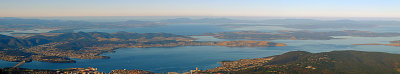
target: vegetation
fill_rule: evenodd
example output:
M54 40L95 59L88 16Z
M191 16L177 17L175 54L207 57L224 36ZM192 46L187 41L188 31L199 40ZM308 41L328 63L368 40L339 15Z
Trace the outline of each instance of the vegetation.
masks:
M400 46L400 40L396 40L398 41L390 41L391 44L382 44L374 43L360 44L352 44L355 45L380 45L393 46Z
M90 28L112 28L131 27L140 27L159 26L166 24L164 23L159 23L147 21L138 21L132 20L117 22L97 22L77 21L72 21L52 20L48 20L34 19L30 19L12 18L0 18L0 31L18 30L37 29L66 29L62 31L57 31L60 32L65 32L69 30L77 29Z
M92 32L80 32L76 33L66 33L58 35L52 36L48 36L38 35L29 37L21 38L17 38L1 35L3 36L0 40L2 41L0 45L2 49L0 49L0 59L8 61L12 61L16 62L26 60L32 60L48 62L57 63L74 63L75 61L68 58L94 59L99 59L108 58L110 57L104 56L100 56L102 53L113 52L114 49L121 48L136 48L159 47L165 47L188 46L217 46L240 47L259 47L282 46L286 46L285 44L266 41L219 41L215 42L211 41L193 41L196 39L189 37L185 36L166 33L141 33L118 32L114 33Z
M272 60L268 60L268 62L263 62L251 64L249 66L253 65L257 65L257 67L244 67L239 70L235 71L227 71L219 70L215 71L215 70L204 71L203 73L208 73L210 72L219 73L246 74L250 73L255 74L273 74L277 73L286 74L396 74L400 73L400 54L394 54L378 52L370 52L354 51L348 50L350 51L337 51L317 53L312 53L301 51L294 51L290 52L280 55L269 57L266 58L273 58Z
M155 73L147 71L139 70L119 70L121 69L111 71L110 73L99 72L98 73L97 68L93 68L90 67L86 68L76 68L60 69L56 70L40 69L34 69L16 68L1 68L0 71L1 74L153 74Z
M346 36L365 37L389 37L400 36L400 33L375 33L367 31L350 30L346 30L344 31L339 31L321 32L302 31L289 31L271 32L261 32L249 31L235 32L231 32L213 33L206 33L203 35L208 35L213 36L217 38L224 39L266 39L270 40L281 39L302 40L323 40L336 39L330 36Z
M380 52L369 52L346 50L348 51L336 51L317 53L313 53L302 51L295 51L289 52L279 55L262 58L248 59L241 59L237 61L224 61L220 62L223 66L203 71L197 70L190 72L196 74L215 74L219 73L226 74L396 74L400 73L400 55ZM66 73L100 73L102 72L97 72L97 68L73 68L53 70L35 69L13 68L0 68L0 73L38 73L43 74ZM113 70L110 74L117 73L130 73L149 74L153 74L153 72L146 71L140 70Z

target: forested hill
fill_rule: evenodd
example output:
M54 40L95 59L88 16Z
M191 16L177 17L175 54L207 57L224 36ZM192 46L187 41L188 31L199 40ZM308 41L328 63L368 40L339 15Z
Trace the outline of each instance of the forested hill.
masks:
M238 68L242 70L234 71L224 71L219 70L219 72L225 73L242 74L254 73L255 74L273 74L277 73L290 74L400 74L400 54L393 54L377 52L350 51L348 51L337 51L318 53L312 53L301 51L295 51L286 53L281 55L273 56L272 55L273 59L256 67L248 68L242 66ZM228 67L224 69L229 69Z
M151 47L151 43L156 44L156 43L160 44L164 44L173 42L184 41L189 41L193 40L192 38L180 35L171 34L165 33L141 33L119 32L113 33L91 32L80 32L76 33L66 33L58 35L52 36L35 35L35 36L20 38L22 37L17 37L19 38L4 35L0 35L0 56L2 56L0 59L8 61L12 61L16 62L26 60L32 60L49 62L60 63L71 63L75 62L68 57L89 59L108 58L104 56L99 55L106 52L112 52L113 49L121 47L127 47L130 45L150 45L147 47Z
M101 56L102 53L113 52L114 49L121 48L137 48L160 47L166 47L189 46L216 46L239 47L260 47L283 46L287 45L282 43L277 43L266 41L197 41L193 38L181 35L172 34L166 33L142 33L120 32L113 33L93 32L78 32L76 33L67 33L56 35L49 36L39 35L28 37L21 37L17 38L3 35L1 35L0 42L0 59L8 61L14 61L14 62L26 60L30 60L50 62L59 63L73 63L74 61L68 58L93 59L109 58L105 56Z
M9 48L14 48L25 47L32 46L40 44L48 43L49 41L44 38L38 38L40 39L35 38L25 39L21 39L9 36L3 35L0 34L0 49Z
M28 47L37 45L44 44L52 42L69 41L90 41L94 40L96 41L99 39L103 39L103 40L112 38L115 40L122 40L137 39L142 38L147 39L151 39L155 37L175 37L190 38L180 35L171 34L165 33L145 33L141 34L137 33L121 32L112 33L94 32L87 32L89 33L83 32L80 32L76 33L67 33L55 36L50 36L36 35L31 37L23 38L17 38L0 34L0 49L9 48Z

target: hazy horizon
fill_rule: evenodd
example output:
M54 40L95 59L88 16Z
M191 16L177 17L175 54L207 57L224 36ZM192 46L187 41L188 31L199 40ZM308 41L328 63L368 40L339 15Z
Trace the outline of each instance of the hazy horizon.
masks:
M345 20L364 21L400 21L400 18L396 18L380 17L282 17L262 16L48 16L46 17L0 17L1 18L15 18L30 19L34 19L53 20L68 20L87 21L100 22L123 21L132 20L151 21L157 21L171 19L183 18L198 19L213 18L217 19L220 18L224 18L238 20L257 20L259 21L277 19L304 19L323 20Z
M375 73L380 74L400 74L400 0L0 0L0 74L112 74L223 74L355 74Z
M250 0L242 1L220 0L144 0L115 0L111 1L103 0L98 0L94 1L88 0L81 1L81 0L56 1L50 0L37 0L33 1L29 0L15 0L11 1L0 1L0 8L2 11L0 17L59 17L82 16L213 16L217 17L232 16L260 17L324 17L322 18L331 17L349 17L382 18L400 18L400 9L396 8L400 6L400 1L396 0L340 0L331 1L323 0L301 0L303 1L287 0L283 1L279 0Z

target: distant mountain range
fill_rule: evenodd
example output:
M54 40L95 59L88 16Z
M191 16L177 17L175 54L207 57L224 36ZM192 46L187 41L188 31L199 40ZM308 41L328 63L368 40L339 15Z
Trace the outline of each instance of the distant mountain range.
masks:
M6 17L8 18L0 18L0 31L3 30L24 29L30 29L49 28L54 28L69 29L73 29L92 28L112 28L131 27L140 27L153 26L157 26L164 25L163 23L159 23L148 21L139 21L133 20L117 22L95 22L79 21L75 21L57 20L50 20L32 19L26 19L10 17Z
M0 19L0 31L4 31L16 29L27 29L50 28L72 29L93 28L115 28L138 27L161 26L167 24L197 24L195 23L202 24L214 24L228 26L261 26L276 25L284 27L293 28L303 29L322 28L366 28L375 27L379 25L399 25L400 23L399 21L365 21L343 20L325 20L303 19L280 19L258 20L243 20L224 18L204 18L200 19L182 18L169 19L156 21L144 21L132 20L116 22L97 22L77 21L55 20L28 19L17 18L13 17L5 17Z
M205 18L199 19L183 18L177 18L173 19L162 20L159 22L172 23L217 23L221 24L226 23L243 23L250 22L252 21L244 20L238 20L226 18Z

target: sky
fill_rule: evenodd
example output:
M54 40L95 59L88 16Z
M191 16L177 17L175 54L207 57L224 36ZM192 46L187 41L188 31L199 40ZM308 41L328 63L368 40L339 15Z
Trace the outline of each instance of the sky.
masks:
M0 0L0 17L34 17L57 16L262 16L285 17L385 17L400 18L400 0Z

